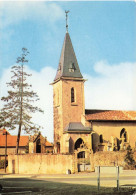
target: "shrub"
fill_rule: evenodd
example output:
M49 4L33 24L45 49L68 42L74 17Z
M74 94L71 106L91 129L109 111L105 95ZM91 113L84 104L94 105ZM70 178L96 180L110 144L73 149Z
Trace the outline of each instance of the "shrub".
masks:
M0 169L4 169L5 164L5 160L0 160ZM8 161L6 159L6 168L8 165Z
M125 169L134 169L135 167L135 163L136 163L134 159L132 149L130 145L127 147L127 154L125 155L125 159L124 160L126 164L125 167Z

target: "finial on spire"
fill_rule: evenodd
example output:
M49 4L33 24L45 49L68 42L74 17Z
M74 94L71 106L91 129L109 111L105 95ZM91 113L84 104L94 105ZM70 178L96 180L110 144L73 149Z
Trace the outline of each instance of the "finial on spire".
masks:
M65 9L66 17L66 32L68 32L68 24L67 19L68 21L68 16L69 10L66 11Z

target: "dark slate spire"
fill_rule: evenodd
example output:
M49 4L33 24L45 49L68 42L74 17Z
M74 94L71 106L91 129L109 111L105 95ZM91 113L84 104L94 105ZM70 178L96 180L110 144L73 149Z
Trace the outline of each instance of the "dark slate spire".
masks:
M83 77L80 71L76 57L72 44L70 37L68 32L66 32L66 33L62 49L59 63L55 79L54 80L54 81L62 77L68 77L79 78L83 78Z

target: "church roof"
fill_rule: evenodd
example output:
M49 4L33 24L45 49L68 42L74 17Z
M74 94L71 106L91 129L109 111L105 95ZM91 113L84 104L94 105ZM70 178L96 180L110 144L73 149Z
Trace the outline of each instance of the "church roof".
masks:
M92 130L88 127L86 127L80 122L72 122L68 124L64 130L66 132L74 132L72 131L77 132L82 132L80 131L86 132L84 131L89 132Z
M66 33L62 49L60 58L58 67L55 79L53 80L55 81L60 78L63 77L70 77L79 78L83 78L83 77L80 71L79 67L74 50L72 44L70 37L68 32L66 32Z
M113 110L85 110L85 112L86 120L93 121L136 121L136 111L129 111Z

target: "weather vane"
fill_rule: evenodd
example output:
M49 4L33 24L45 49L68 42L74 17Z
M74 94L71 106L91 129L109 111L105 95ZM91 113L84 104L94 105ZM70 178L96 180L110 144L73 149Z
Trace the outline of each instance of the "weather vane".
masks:
M68 16L69 10L67 10L66 12L65 10L66 16L66 32L68 32Z

